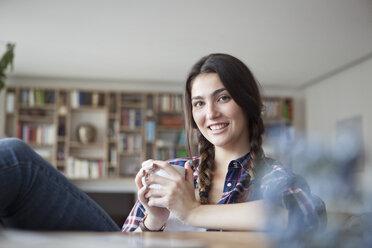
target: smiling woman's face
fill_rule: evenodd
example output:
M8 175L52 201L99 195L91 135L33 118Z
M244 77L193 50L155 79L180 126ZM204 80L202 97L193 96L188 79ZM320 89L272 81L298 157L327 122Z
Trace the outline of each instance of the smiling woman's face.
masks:
M249 138L248 134L247 121L241 108L233 99L222 83L217 73L207 73L198 75L193 81L191 89L192 112L193 118L198 128L204 137L216 147L219 147L229 149L239 148L238 150L245 148L249 148Z

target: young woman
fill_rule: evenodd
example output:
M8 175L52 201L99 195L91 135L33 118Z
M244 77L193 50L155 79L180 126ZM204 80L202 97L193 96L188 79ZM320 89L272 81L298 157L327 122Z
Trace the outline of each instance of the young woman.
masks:
M192 68L186 82L185 97L186 127L189 151L191 154L192 140L196 132L200 156L187 159L176 159L168 161L160 161L152 160L153 167L140 170L135 179L138 190L138 200L123 226L121 231L204 231L209 229L216 230L265 230L267 222L265 208L269 206L271 213L270 219L274 217L279 225L305 229L317 229L325 213L325 206L320 199L312 195L305 181L282 166L278 162L266 157L262 148L262 135L265 127L261 116L262 102L257 82L247 66L235 57L225 54L210 54L197 62ZM146 172L157 168L164 169L172 178L166 178ZM170 164L177 164L185 167L185 179ZM162 188L150 188L150 184L161 184ZM145 161L142 166L148 165L150 161ZM147 186L142 185L144 179ZM159 204L166 208L158 208Z
M188 143L191 148L193 132L197 134L200 156L189 159L175 159L171 161L153 161L154 167L159 167L165 170L171 175L171 180L156 175L145 177L144 169L138 173L135 180L138 187L138 200L122 228L122 231L157 231L161 230L176 231L184 230L203 231L207 229L220 230L264 230L266 221L264 207L268 206L276 212L269 217L283 219L278 222L284 224L288 221L288 226L293 228L316 229L320 226L321 214L326 212L321 200L313 196L305 182L273 160L265 157L261 145L264 128L261 116L262 104L257 84L248 68L239 60L227 54L212 54L203 58L194 65L187 80L185 93L186 127L188 134ZM22 141L14 138L0 139L0 224L8 228L19 228L37 230L63 230L120 231L119 227L98 205ZM184 166L186 170L184 178L169 164L178 164ZM152 184L162 184L162 189L148 188ZM144 177L147 187L142 184ZM166 208L155 207L163 204Z

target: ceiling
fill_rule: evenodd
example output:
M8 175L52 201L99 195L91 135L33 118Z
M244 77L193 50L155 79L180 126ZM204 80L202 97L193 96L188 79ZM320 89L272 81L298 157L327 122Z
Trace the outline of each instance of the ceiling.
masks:
M3 50L7 41L16 42L15 70L9 75L15 76L56 77L114 80L159 81L182 84L192 64L202 56L212 52L221 52L233 54L245 62L264 86L291 88L302 88L320 79L372 56L372 0L229 0L189 0L185 1L167 0L32 0L0 0L0 45Z

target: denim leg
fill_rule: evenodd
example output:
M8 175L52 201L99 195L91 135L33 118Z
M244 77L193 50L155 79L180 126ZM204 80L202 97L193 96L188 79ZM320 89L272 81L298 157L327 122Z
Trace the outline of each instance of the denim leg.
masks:
M0 221L5 227L12 228L39 230L74 230L97 231L121 231L118 227L105 211L83 192L70 182L58 171L35 152L26 144L18 139L12 138L0 139Z

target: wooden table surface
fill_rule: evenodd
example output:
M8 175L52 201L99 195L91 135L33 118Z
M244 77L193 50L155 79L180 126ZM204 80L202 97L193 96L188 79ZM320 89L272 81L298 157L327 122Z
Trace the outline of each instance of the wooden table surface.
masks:
M267 234L258 232L157 232L135 233L122 233L118 232L114 233L82 232L40 232L18 231L0 231L0 248L30 248L43 247L54 248L52 247L65 248L110 248L143 247L160 247L164 248L169 247L200 248L198 247L233 248L238 248L242 247L247 248L267 248L274 247L271 242Z
M173 240L178 240L189 241L195 241L196 244L198 242L203 245L200 247L212 247L221 248L225 247L234 248L238 248L242 247L247 248L259 248L263 247L266 248L273 247L272 243L271 243L267 234L258 232L165 232L163 233L142 233L145 239L148 237L161 238L172 241Z

